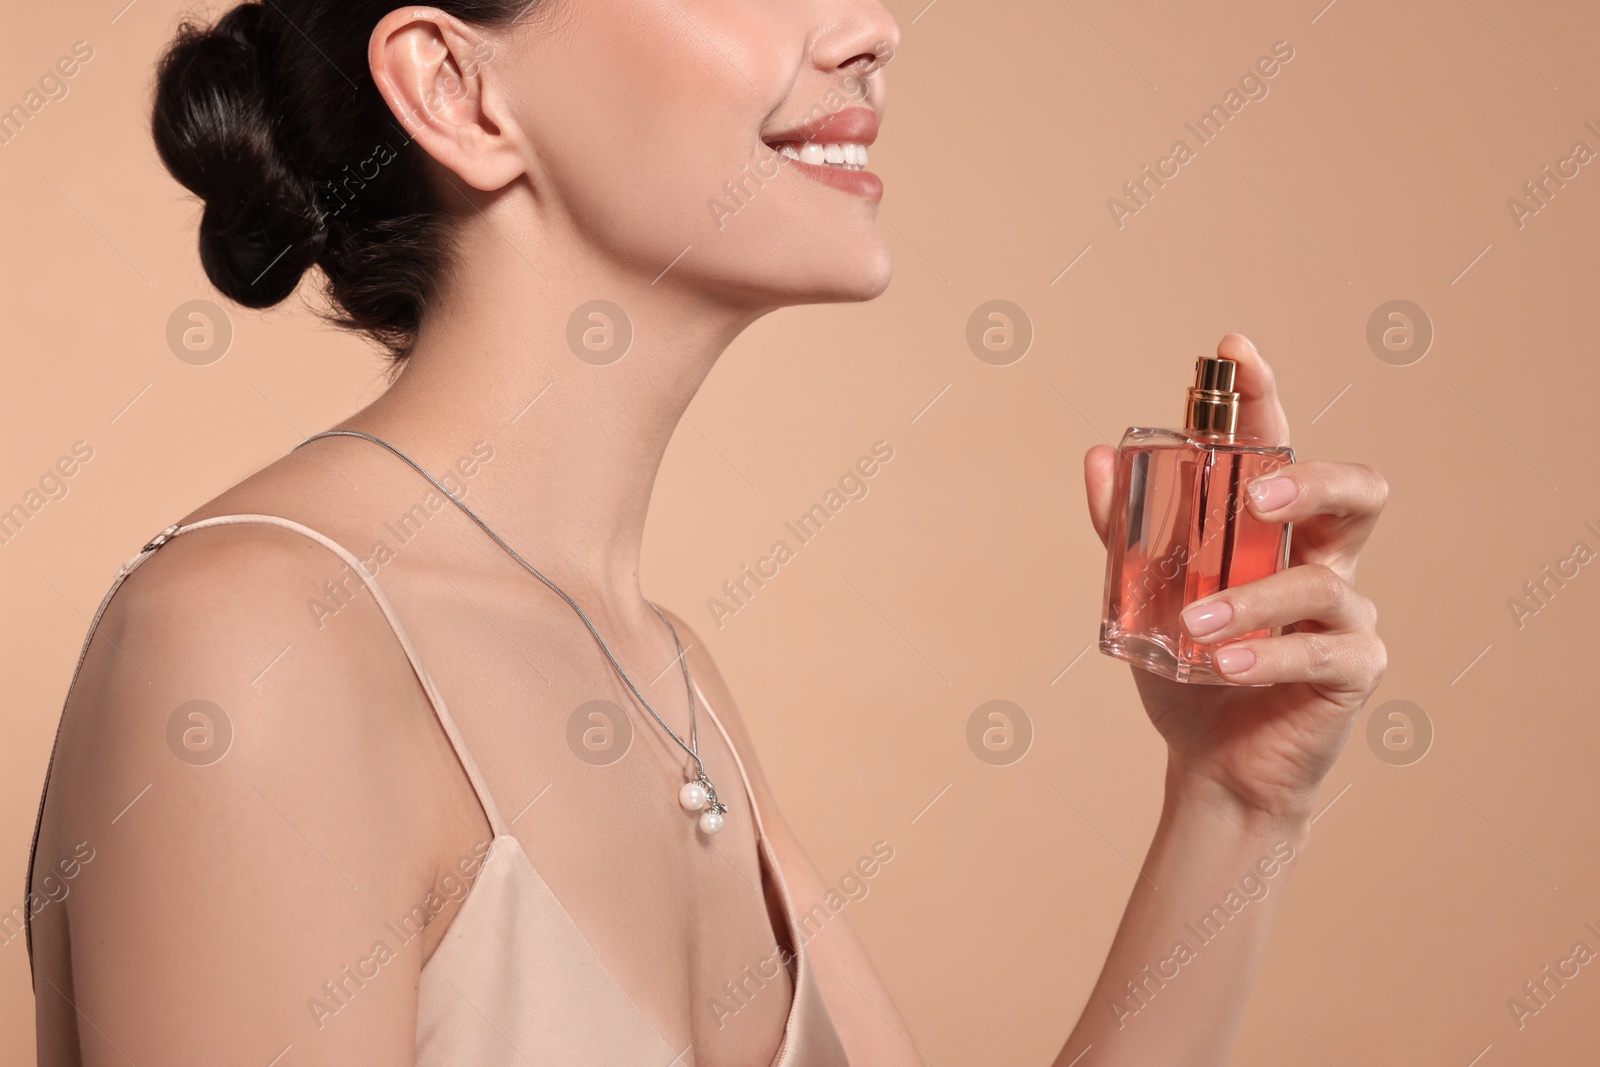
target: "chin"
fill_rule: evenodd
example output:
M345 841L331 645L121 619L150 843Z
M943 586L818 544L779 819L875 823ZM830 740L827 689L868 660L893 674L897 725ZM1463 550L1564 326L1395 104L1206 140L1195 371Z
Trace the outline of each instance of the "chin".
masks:
M893 266L889 250L880 242L847 257L833 256L826 264L819 264L804 277L793 277L785 288L791 297L783 303L792 304L865 302L876 298L886 290L892 278Z
M886 246L880 245L871 256L865 259L863 263L864 268L862 282L848 299L864 301L873 299L882 294L888 287L892 279L893 271L892 258Z
M690 283L730 304L764 313L783 307L813 304L862 302L874 299L887 289L893 274L891 253L879 234L873 233L854 241L840 242L825 249L812 233L799 241L764 241L759 252L746 248L738 258L716 263ZM771 250L782 247L807 249L809 256L786 256ZM681 279L689 282L689 271Z

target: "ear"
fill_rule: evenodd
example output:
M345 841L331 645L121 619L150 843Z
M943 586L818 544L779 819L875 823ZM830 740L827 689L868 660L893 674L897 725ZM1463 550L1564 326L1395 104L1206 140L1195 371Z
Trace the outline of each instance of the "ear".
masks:
M499 190L527 170L518 132L495 84L486 76L494 55L494 42L461 21L434 8L408 7L390 12L377 24L369 40L368 62L377 88L411 140L435 160L480 192Z

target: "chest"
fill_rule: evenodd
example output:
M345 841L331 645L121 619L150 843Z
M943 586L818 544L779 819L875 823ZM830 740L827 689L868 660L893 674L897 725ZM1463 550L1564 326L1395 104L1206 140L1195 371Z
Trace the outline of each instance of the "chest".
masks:
M766 1063L781 1037L792 999L790 929L785 904L758 851L755 819L732 750L706 708L697 707L692 732L683 675L669 651L634 649L630 658L617 643L618 659L664 724L656 722L613 669L585 627L572 615L527 607L527 600L482 590L447 598L422 587L391 593L407 615L411 635L512 836L583 946L675 1053L692 1044L694 1064ZM722 832L707 837L678 802L678 789L693 776L695 763L667 730L695 748L728 810Z

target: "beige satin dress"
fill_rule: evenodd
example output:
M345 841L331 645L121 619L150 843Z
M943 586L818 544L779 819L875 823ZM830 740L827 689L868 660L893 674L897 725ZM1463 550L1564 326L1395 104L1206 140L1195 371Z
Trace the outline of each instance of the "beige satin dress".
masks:
M276 515L222 515L165 530L122 567L93 618L74 675L74 683L98 623L124 579L172 537L211 526L250 523L278 526L312 539L340 557L365 582L400 643L488 817L494 834L493 846L472 887L420 977L415 1063L420 1067L544 1067L550 1065L609 1067L693 1067L692 1050L671 1047L624 991L528 857L502 815L473 756L386 594L353 553L315 530ZM696 683L697 699L733 752L756 825L765 891L776 888L788 929L774 932L785 946L794 996L772 1067L848 1067L848 1061L825 1006L805 950L799 915L764 831L760 811L736 748Z

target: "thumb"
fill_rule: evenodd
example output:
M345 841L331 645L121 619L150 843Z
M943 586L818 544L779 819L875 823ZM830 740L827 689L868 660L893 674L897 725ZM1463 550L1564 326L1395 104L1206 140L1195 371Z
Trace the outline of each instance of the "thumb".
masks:
M1094 528L1102 543L1106 542L1109 535L1115 477L1116 449L1106 445L1095 445L1084 456L1084 475L1089 515Z

